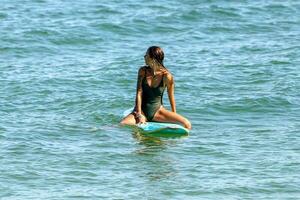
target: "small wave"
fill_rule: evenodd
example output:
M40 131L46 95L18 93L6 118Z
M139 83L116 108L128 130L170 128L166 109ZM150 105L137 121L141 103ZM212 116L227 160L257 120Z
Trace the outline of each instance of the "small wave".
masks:
M250 98L248 97L244 97L237 100L226 100L222 102L217 102L207 106L222 112L230 113L239 112L279 112L283 109L284 110L290 107L292 104L287 98L279 97L256 97Z
M251 52L263 52L268 50L267 48L260 46L256 45L258 46L251 45L253 46L246 45L248 46L243 46L239 49L240 51Z
M155 26L152 30L153 32L162 33L169 33L180 32L181 30L177 28L170 26Z
M180 19L191 22L193 21L197 21L201 20L202 16L204 19L205 15L205 14L197 10L192 10L188 12L181 15L180 14Z
M45 36L56 35L60 34L56 31L55 31L47 29L41 29L39 30L35 29L37 30L32 30L25 32L25 35L29 36L31 35L36 36L34 35L39 36Z
M262 24L257 24L251 23L249 24L244 24L239 27L239 32L244 32L248 34L267 33L269 33L274 31L274 26L271 25L266 23Z
M0 19L4 19L7 18L8 15L4 13L0 13Z
M209 32L216 33L225 33L234 32L235 30L235 28L227 27L223 26L219 26L216 25L212 26L207 29Z
M102 41L102 38L93 38L86 36L75 36L69 35L67 36L63 36L52 38L49 40L53 43L57 45L88 45L95 44L95 41Z
M237 18L241 18L242 16L238 13L236 13L240 11L234 8L224 8L216 6L211 6L210 11L214 12L213 13L223 17Z
M271 60L270 63L274 65L285 65L290 64L292 63L288 61L276 60Z
M125 26L112 23L107 23L105 22L100 24L94 25L96 28L102 30L100 31L104 31L120 35L130 35L133 31L134 30L129 28L131 27L127 27Z
M268 10L268 12L280 11L289 12L291 11L291 7L284 5L282 4L284 3L278 4L279 3L274 4L276 3L272 3L263 7L264 9Z
M125 14L119 10L110 8L105 6L98 6L93 12L95 14L108 15L112 15Z

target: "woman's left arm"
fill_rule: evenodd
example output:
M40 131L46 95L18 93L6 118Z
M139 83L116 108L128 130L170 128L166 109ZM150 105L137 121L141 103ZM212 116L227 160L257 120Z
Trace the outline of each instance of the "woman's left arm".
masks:
M173 112L177 113L176 112L176 106L174 94L174 79L173 77L169 72L166 77L167 79L167 87L168 95L172 111Z

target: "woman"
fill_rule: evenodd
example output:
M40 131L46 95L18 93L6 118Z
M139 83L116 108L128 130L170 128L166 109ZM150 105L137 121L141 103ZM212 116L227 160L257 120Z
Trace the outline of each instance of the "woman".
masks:
M177 123L181 123L186 129L191 129L191 123L184 117L176 113L176 106L174 96L174 80L172 75L166 68L163 64L164 54L163 50L157 46L152 46L148 48L148 49L144 57L146 65L140 68L138 72L137 85L135 105L134 111L122 119L121 124L132 125L139 123L144 123L147 121L166 122ZM167 88L168 95L172 111L168 111L162 104L162 98L165 88Z

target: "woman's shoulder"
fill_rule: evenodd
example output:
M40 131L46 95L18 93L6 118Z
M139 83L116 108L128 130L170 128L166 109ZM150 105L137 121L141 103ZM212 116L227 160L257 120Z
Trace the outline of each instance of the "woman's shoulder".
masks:
M139 75L145 75L146 71L148 68L148 66L144 65L145 66L141 66L139 70Z
M165 77L170 80L174 77L173 76L169 70L165 69L162 71L162 72Z
M164 80L167 84L167 85L173 82L173 76L169 70L165 69L164 69L162 73L163 73L163 76Z

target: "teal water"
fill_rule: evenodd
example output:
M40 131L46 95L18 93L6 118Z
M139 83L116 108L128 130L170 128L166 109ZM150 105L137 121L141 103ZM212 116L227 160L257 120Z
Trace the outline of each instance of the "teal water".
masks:
M84 1L38 0L13 1L1 0L0 13L0 199L9 199L198 199L300 199L300 92L300 1L217 1L173 0L145 2L140 0ZM193 129L187 138L150 138L118 125L124 110L133 107L137 70L143 64L143 55L150 45L160 45L165 51L165 64L175 77L175 95L178 112L191 120ZM165 93L164 104L169 108L168 98Z

